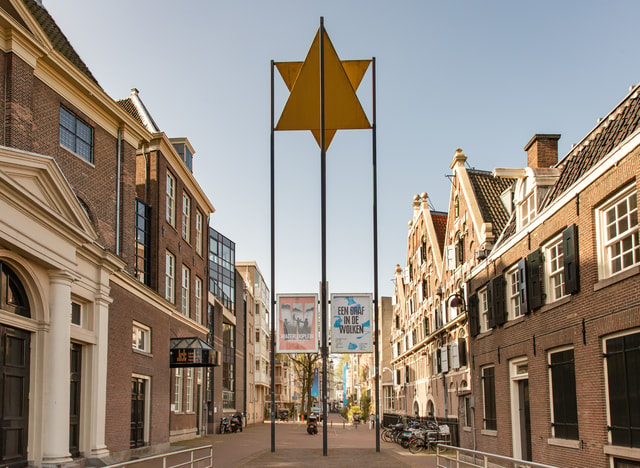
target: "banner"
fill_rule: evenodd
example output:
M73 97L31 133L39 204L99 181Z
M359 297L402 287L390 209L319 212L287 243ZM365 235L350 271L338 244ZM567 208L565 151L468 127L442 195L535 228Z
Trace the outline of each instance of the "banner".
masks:
M318 368L315 368L314 370L312 386L311 391L311 397L319 398L319 385L318 372Z
M313 353L318 352L317 323L317 312L318 294L308 294L306 295L277 295L277 320L278 326L276 348L276 353Z
M346 295L342 294L331 294L331 353L359 353L372 352L372 328L371 324L372 312L372 294L366 294Z

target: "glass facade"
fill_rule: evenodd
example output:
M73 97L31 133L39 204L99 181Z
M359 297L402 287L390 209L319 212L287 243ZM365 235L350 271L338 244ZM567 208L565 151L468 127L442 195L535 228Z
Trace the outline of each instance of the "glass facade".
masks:
M225 305L230 311L235 313L235 243L213 229L209 227L209 291Z

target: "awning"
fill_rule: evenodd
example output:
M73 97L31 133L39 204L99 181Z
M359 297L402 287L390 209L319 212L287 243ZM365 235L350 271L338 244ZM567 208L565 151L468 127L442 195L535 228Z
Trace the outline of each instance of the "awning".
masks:
M211 367L219 365L220 361L218 351L214 350L210 345L203 340L197 337L187 337L183 338L170 338L170 368L197 367Z

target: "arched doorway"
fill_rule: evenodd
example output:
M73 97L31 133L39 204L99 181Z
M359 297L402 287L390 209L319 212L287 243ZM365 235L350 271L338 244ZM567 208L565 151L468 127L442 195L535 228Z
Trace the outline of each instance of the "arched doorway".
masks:
M15 465L27 461L28 420L29 400L30 352L30 333L26 331L0 324L0 403L0 438L3 442L0 446L0 466ZM5 263L0 260L0 307L3 311L30 318L30 309L26 292L20 280L13 270Z

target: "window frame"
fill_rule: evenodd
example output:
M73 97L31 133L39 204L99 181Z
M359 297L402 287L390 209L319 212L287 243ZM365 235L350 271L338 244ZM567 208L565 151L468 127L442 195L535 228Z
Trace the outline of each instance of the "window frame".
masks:
M543 248L544 256L544 276L546 296L546 302L551 303L561 299L567 296L565 279L564 264L564 259L563 236L559 235L546 244ZM553 280L560 277L559 283ZM561 291L558 296L558 289Z
M181 313L189 318L190 315L190 303L191 281L191 273L190 269L183 264L181 268Z
M634 183L608 199L603 205L596 209L598 256L598 268L600 279L608 278L624 272L640 264L640 251L638 225L637 191ZM627 201L627 209L633 196L636 204L623 215L616 214L615 223L618 224L623 217L627 219L628 228L622 232L617 232L615 236L609 239L608 228L614 224L607 221L608 214L619 207L623 201ZM619 256L623 261L626 253L630 253L636 260L627 266L621 265L617 270L613 272L611 248L618 245L624 248L624 242L630 238L633 247L624 251Z
M185 413L194 413L194 393L193 389L194 383L194 371L193 373L194 368L190 367L186 369L186 375L185 379L186 383L186 400Z
M536 197L535 190L533 190L526 196L525 196L518 206L518 212L519 216L520 228L523 228L536 218L537 214Z
M479 317L480 333L488 332L492 327L489 326L489 310L488 291L488 287L486 286L479 290L478 291L478 313Z
M60 106L59 121L59 144L63 147L92 165L94 161L94 128L82 119L77 114L62 106ZM79 134L79 124L81 128L86 127L89 133L89 141L86 141L85 137ZM73 130L63 123L63 113L66 113L65 117L69 118L73 122ZM62 134L65 132L70 136L69 140L73 139L73 148L66 144ZM82 151L78 151L78 141L88 146L88 155Z
M204 283L202 279L197 276L195 278L195 286L194 290L195 302L195 318L196 322L200 324L202 323L203 295L203 291Z
M132 321L132 349L141 352L149 354L151 353L151 328L137 321ZM143 346L140 345L140 339L136 337L141 335L146 337L143 341Z
M507 320L514 320L525 314L521 303L520 294L520 284L521 282L520 271L517 264L507 270L505 273L507 284L506 294L507 294L506 300L508 311Z
M176 368L174 376L174 413L183 413L183 368Z
M483 401L483 430L496 431L497 429L496 397L495 388L495 366L489 365L481 368L482 393ZM491 369L491 374L486 376L486 373Z
M637 363L640 359L640 328L635 328L604 337L602 341L605 371L605 378L607 405L607 419L608 437L610 445L640 449L640 431L638 421L639 417L630 410L640 404L640 396L637 391L633 392L629 388L637 388L640 379L637 373L629 372L628 366L629 354L638 353L631 357ZM623 410L626 410L626 427L619 424L620 413L613 410L614 399L620 400L624 399ZM612 373L616 370L612 364L612 358L617 354L622 354L622 364L624 368L619 375L615 375L612 383ZM610 349L614 341L622 340L622 351L615 351ZM638 342L635 348L631 345L627 348L627 341L630 337ZM620 389L625 386L625 394L620 396ZM635 380L628 381L630 377ZM634 401L629 400L634 397Z
M203 223L204 217L200 210L196 209L195 222L196 239L195 240L196 244L195 248L198 255L202 256L203 252Z
M165 260L165 299L175 305L175 265L176 261L175 256L168 251L166 251Z
M186 242L191 243L191 226L190 222L191 218L191 197L185 192L183 192L182 201L182 216L181 214L182 222L182 237Z
M176 179L171 172L167 171L166 178L165 198L166 208L166 214L165 219L168 224L175 228L176 218Z
M577 390L575 370L575 352L573 346L566 346L550 350L547 354L547 360L549 376L549 395L551 430L552 437L557 439L574 440L579 440L579 427L577 403ZM571 359L566 361L553 363L553 357L571 350ZM565 413L561 415L559 413L561 409ZM572 427L575 427L575 433L572 433ZM558 390L554 392L554 388Z

